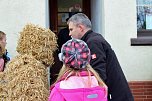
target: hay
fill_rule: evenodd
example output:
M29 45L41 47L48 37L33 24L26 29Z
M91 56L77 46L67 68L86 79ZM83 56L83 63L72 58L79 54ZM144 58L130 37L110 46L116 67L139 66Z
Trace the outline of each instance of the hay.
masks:
M4 72L0 72L0 101L46 101L48 100L49 92L49 88L47 75L47 70L46 66L51 65L53 64L54 60L53 56L53 52L57 49L57 40L55 35L51 30L43 28L40 27L32 24L28 24L28 26L27 24L21 33L20 31L20 37L18 42L17 51L20 54L14 58L8 63L6 64L6 68Z
M18 42L17 51L18 53L23 54L31 54L38 60L47 65L52 65L54 62L53 53L57 48L57 39L55 34L49 29L44 28L37 26L39 25L27 24L24 28L22 32L20 32L20 37Z
M7 101L6 98L8 97L7 88L6 84L7 84L4 79L5 77L5 76L4 72L0 72L0 101Z
M6 75L7 89L8 96L7 100L10 101L47 101L49 94L49 89L47 77L47 70L43 64L35 59L33 56L25 54L26 55L20 55L11 60L12 61L7 64L7 68L5 72L7 76Z

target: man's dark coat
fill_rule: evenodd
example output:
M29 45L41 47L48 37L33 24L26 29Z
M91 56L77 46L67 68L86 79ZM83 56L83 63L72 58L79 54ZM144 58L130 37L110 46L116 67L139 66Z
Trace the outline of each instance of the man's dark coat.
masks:
M119 63L114 51L112 49L108 42L103 38L101 34L96 33L90 30L90 31L87 32L81 39L86 42L91 51L92 58L91 61L91 66L99 73L100 77L104 80L108 87L108 101L134 101L134 99L131 92L126 79Z

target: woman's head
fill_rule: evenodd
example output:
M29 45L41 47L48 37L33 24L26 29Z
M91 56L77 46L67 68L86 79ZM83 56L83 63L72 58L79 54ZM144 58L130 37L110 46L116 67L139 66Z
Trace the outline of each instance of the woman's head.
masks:
M91 55L90 54L90 50L85 42L81 40L76 39L72 39L68 41L64 44L63 45L61 49L61 53L59 55L60 60L66 65L66 67L77 69L79 70L80 69L85 69L88 64L90 64Z
M91 55L90 50L85 42L81 40L77 39L72 39L68 41L64 44L63 45L61 49L61 53L59 53L59 58L63 63L63 65L58 75L58 77L56 81L53 85L58 82L64 79L67 79L72 75L82 76L80 74L81 71L87 71L88 73L89 80L88 83L89 84L91 83L91 79L90 78L92 73L95 76L98 81L98 82L100 86L104 86L105 85L101 78L100 78L98 73L90 66Z
M0 42L3 48L4 47L5 47L7 43L6 42L6 34L4 32L0 31Z

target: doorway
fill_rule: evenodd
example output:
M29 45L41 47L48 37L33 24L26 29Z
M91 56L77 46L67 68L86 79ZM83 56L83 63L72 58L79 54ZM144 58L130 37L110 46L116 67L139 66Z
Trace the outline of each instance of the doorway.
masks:
M70 17L74 14L79 13L84 13L90 18L91 18L90 11L91 11L90 6L90 0L49 0L49 12L50 16L49 14L50 24L50 28L57 36L59 32L59 31L67 26L66 23L66 19ZM58 73L62 66L62 62L59 61L58 56L59 50L57 50L54 54L54 62L55 62L53 66L50 69L50 84L51 84L56 80Z
M50 28L53 32L57 34L61 28L65 27L65 20L67 17L71 17L73 14L81 12L86 14L89 18L91 18L90 11L91 13L90 4L90 0L49 0L49 12L50 16L49 14L50 18Z

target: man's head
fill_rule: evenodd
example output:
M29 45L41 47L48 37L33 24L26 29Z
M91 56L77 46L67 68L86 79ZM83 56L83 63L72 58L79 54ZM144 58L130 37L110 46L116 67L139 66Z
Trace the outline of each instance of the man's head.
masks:
M86 65L90 63L91 56L90 54L90 50L85 42L81 40L77 39L72 39L68 41L64 44L63 45L61 49L61 53L59 54L59 58L63 63L69 67L77 69L82 69L86 67Z
M91 26L91 21L89 19L85 14L81 13L78 13L74 15L68 20L67 24L69 25L69 31L70 29L69 35L73 37L73 38L80 39L81 39L86 32L91 29L92 25Z

